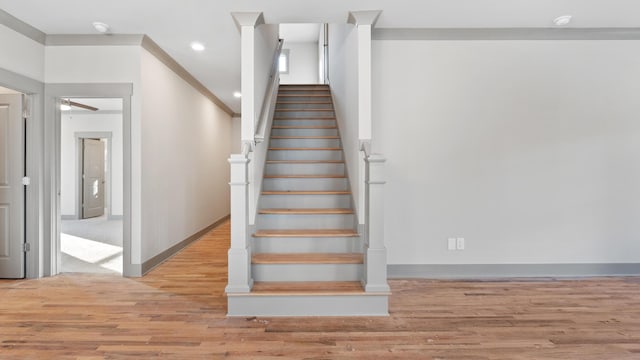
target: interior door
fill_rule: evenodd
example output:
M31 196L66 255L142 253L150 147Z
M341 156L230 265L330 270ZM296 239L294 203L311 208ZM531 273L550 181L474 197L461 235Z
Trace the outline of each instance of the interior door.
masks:
M25 254L23 250L24 238L24 187L21 182L24 175L24 120L22 116L22 95L0 95L0 278L24 278Z
M83 219L101 216L104 214L104 193L105 171L105 149L104 142L98 139L83 139L83 182L82 186L83 190L83 212L82 217Z

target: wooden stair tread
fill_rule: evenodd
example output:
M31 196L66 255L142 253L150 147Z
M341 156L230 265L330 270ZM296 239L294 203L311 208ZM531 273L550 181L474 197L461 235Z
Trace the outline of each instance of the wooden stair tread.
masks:
M332 104L332 102L330 101L277 101L277 104Z
M287 174L270 175L266 174L268 175L264 175L264 178L268 178L272 179L277 178L307 178L311 179L318 178L345 178L346 176L342 174L293 174L285 175Z
M280 121L284 120L286 121L295 120L295 121L302 120L300 121L309 120L315 120L330 121L334 121L337 119L334 117L279 117L275 118L274 116L274 121Z
M348 214L353 214L353 210L348 208L270 208L266 209L261 209L257 212L260 214L288 215L321 215Z
M290 84L279 84L280 87L324 87L328 88L330 86L327 84L314 84L300 83L294 84L296 83L292 83Z
M278 94L278 97L331 97L331 95L329 94Z
M289 150L294 151L308 151L306 150L313 151L319 151L317 150L324 151L340 151L343 149L341 148L331 148L327 147L323 148L319 147L293 147L289 148L270 148L267 150L281 151L285 151Z
M252 237L323 237L356 237L360 235L357 232L351 229L281 229L279 230L259 230L254 233Z
M289 87L287 88L280 88L279 91L319 91L328 92L330 91L328 87L317 88L305 87Z
M359 253L255 253L252 257L252 264L363 264L363 254Z
M335 126L284 126L280 125L276 126L275 125L271 128L276 129L337 129L337 127Z
M327 163L340 164L344 163L344 160L267 160L266 163L269 164L318 164Z
M275 109L275 112L332 112L335 110L331 109Z
M271 136L271 139L339 139L339 137L337 136Z
M308 295L322 296L343 295L361 295L365 294L364 290L360 282L356 281L339 281L335 282L254 282L251 292L252 295L265 296L283 295L294 296L299 295L303 296Z
M264 191L260 194L265 195L349 195L352 194L348 191Z

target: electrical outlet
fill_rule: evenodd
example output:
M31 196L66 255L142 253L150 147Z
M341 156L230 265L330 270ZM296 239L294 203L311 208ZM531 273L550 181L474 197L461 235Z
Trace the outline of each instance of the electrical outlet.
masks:
M465 239L463 238L457 238L456 241L456 249L459 250L464 250L465 248Z
M448 238L448 250L456 250L456 238Z

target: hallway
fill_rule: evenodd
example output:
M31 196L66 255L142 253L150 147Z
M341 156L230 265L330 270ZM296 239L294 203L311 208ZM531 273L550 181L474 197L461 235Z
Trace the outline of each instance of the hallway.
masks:
M106 274L67 274L39 280L14 281L0 280L0 359L160 358L177 359L255 358L266 357L313 358L340 358L543 359L637 359L640 355L640 278L605 278L578 280L475 281L391 280L390 317L332 318L226 318L226 299L225 295L227 250L229 246L229 222L226 222L144 277L135 279Z

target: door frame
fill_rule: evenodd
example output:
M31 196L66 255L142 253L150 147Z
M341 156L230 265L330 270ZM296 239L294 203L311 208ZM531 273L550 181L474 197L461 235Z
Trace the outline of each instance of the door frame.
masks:
M75 170L76 174L75 178L77 183L76 190L75 217L77 220L82 219L82 199L83 195L81 186L79 186L82 182L82 144L83 140L88 138L95 139L106 139L106 152L107 150L106 166L109 172L105 178L106 185L105 188L105 203L107 210L107 217L110 221L114 219L112 204L113 199L112 190L112 132L108 131L97 131L93 132L74 132L75 144Z
M55 275L59 273L61 268L60 227L61 215L60 200L61 178L61 114L60 105L63 98L119 98L123 100L122 117L123 145L123 276L139 276L137 269L132 263L131 258L132 249L131 242L131 190L132 186L131 165L132 154L131 147L131 99L133 92L133 85L129 83L87 83L85 84L46 84L44 104L45 114L45 151L44 172L48 175L45 179L45 196L44 211L50 213L45 215L45 234L44 249L45 270L49 270L48 275Z
M0 86L6 87L25 94L23 106L26 113L26 152L25 157L26 173L30 180L30 185L26 186L25 219L25 241L30 248L25 257L27 278L38 278L43 276L47 273L45 264L47 257L44 251L44 235L43 226L45 217L41 206L44 200L43 193L43 153L45 139L43 131L44 127L44 83L26 76L4 69L0 67Z

